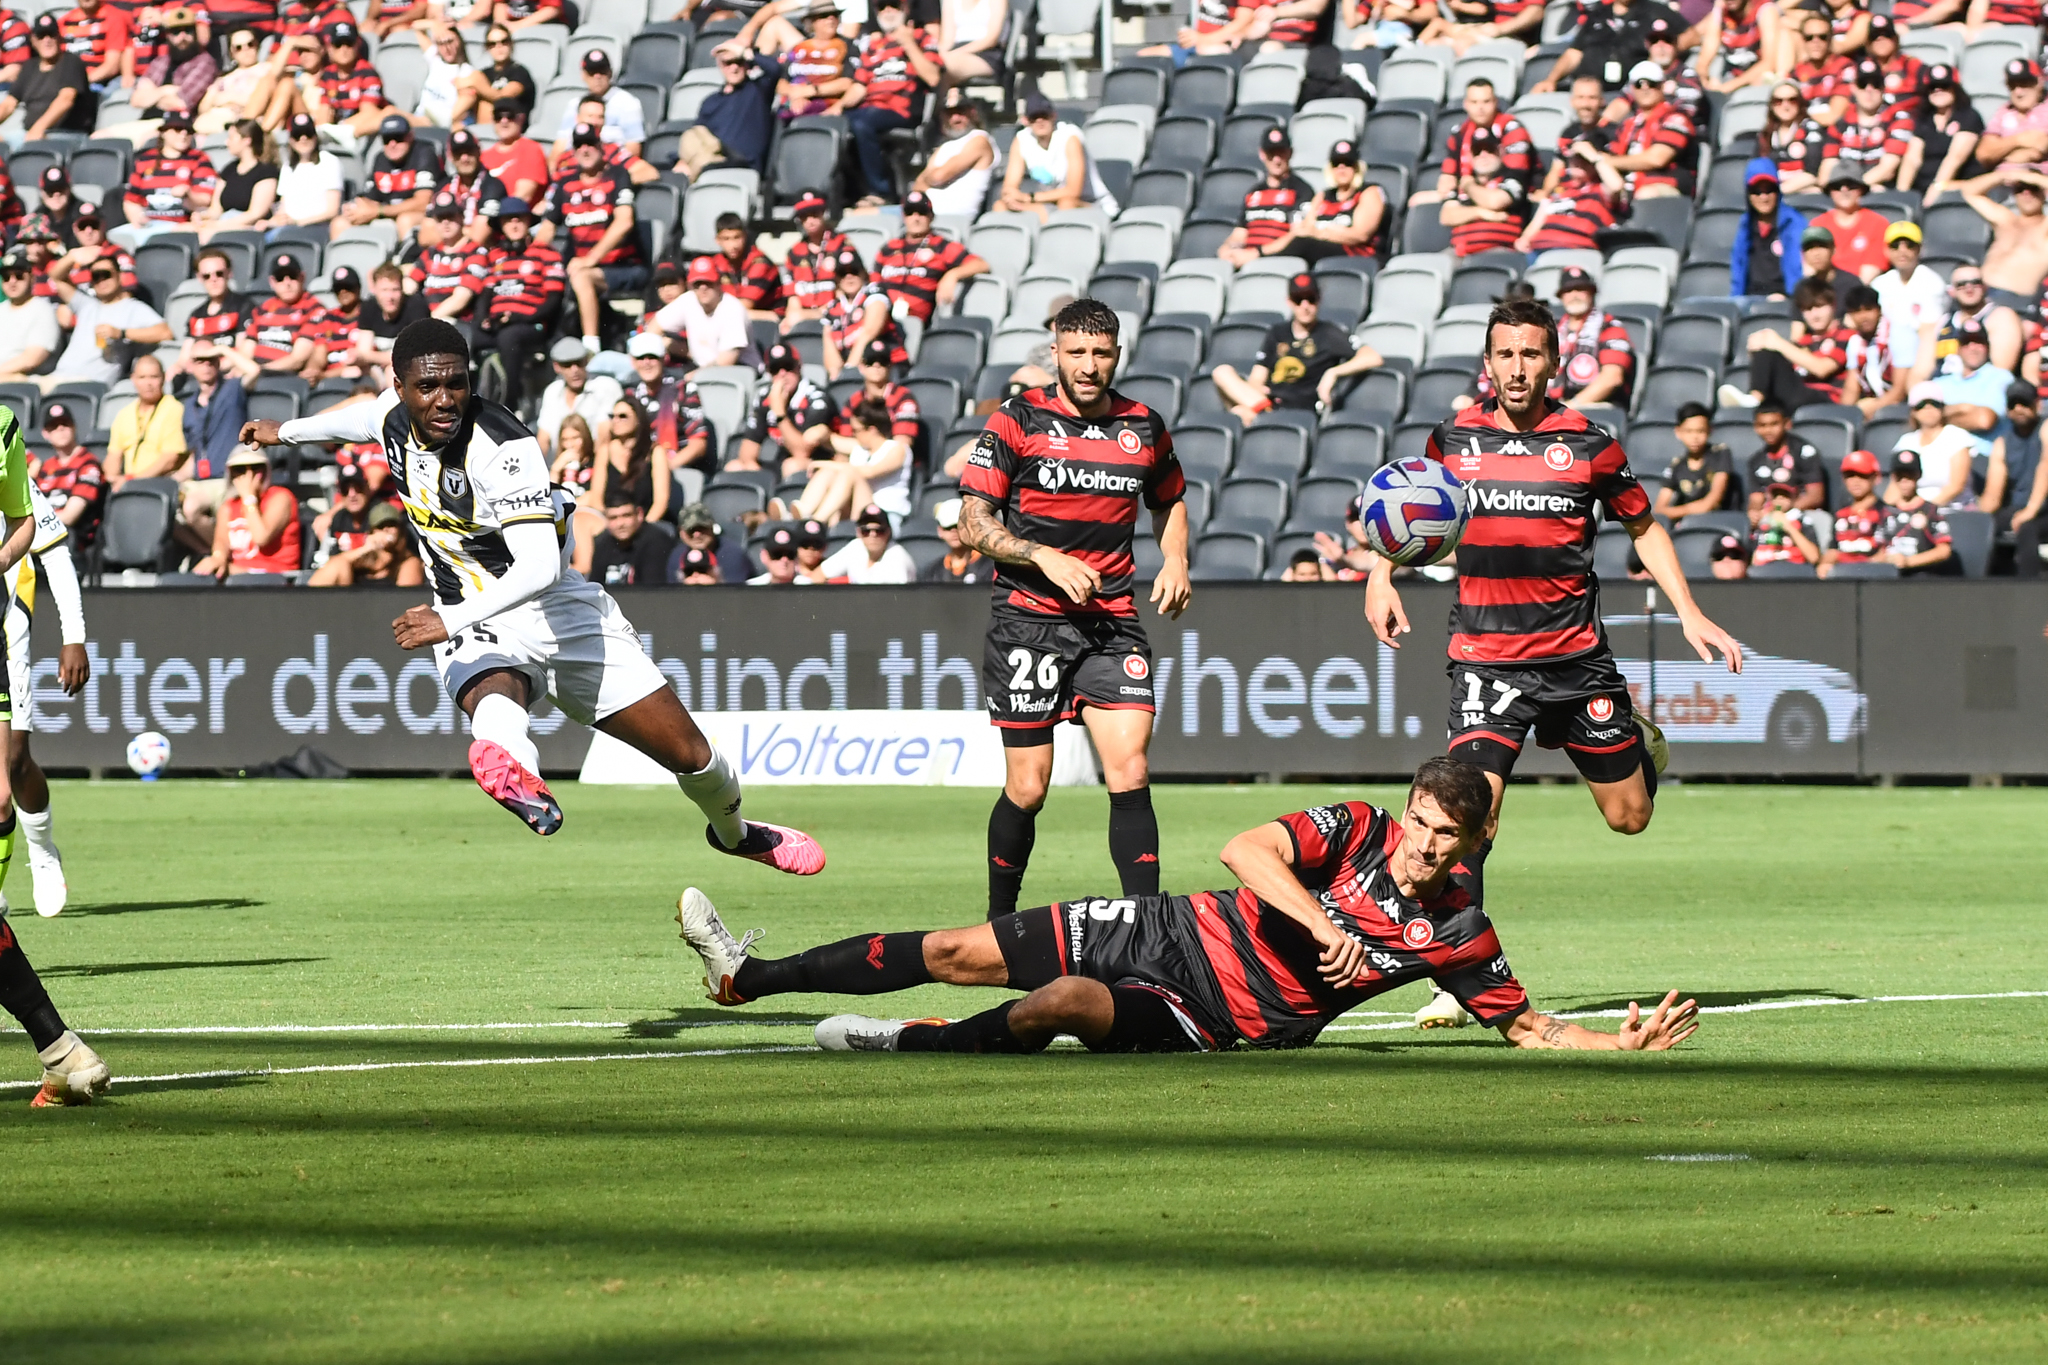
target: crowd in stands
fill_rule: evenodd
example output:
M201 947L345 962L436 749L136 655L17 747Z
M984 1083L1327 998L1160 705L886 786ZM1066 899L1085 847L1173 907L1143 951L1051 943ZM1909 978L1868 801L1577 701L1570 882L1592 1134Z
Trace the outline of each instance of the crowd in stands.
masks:
M479 387L533 422L555 479L577 498L575 564L608 584L985 582L989 566L959 542L957 481L984 416L1009 395L1052 380L1048 319L1076 296L1108 301L1125 323L1118 389L1165 414L1188 478L1197 578L1358 579L1372 564L1355 515L1364 477L1491 390L1478 358L1487 309L1516 293L1553 305L1561 363L1551 393L1618 436L1700 577L2040 573L2039 397L2048 161L2039 0L1719 1L1199 1L1189 17L1085 74L1053 49L1054 0L780 0L736 14L709 0L499 0L489 5L230 0L207 6L63 4L0 13L0 133L12 149L0 195L0 397L29 417L35 474L97 569L331 586L422 581L381 450L237 449L240 425L374 398L397 331L426 315L455 320L471 339ZM1640 573L1617 526L1595 542L1601 573Z

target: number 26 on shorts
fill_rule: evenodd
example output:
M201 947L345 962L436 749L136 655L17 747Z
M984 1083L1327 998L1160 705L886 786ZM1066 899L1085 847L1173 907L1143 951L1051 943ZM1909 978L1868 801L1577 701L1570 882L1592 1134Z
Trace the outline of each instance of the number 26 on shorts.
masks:
M1034 685L1032 676L1033 656L1029 650L1018 648L1010 651L1007 658L1014 670L1009 683L1010 689L1019 691L1030 690ZM1060 656L1054 652L1039 657L1036 669L1036 687L1041 690L1052 691L1058 686L1060 679Z

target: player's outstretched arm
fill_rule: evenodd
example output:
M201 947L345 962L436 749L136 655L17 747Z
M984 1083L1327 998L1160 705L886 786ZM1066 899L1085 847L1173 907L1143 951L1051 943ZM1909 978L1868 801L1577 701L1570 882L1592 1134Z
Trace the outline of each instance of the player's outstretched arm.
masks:
M1242 884L1267 904L1299 923L1320 947L1319 975L1335 987L1351 986L1367 966L1365 945L1338 929L1293 872L1295 845L1285 826L1275 820L1235 836L1220 853L1220 859Z
M1373 567L1368 575L1365 599L1365 614L1378 640L1392 649L1400 648L1398 636L1411 630L1398 592L1392 582L1393 563L1382 558Z
M1695 1000L1679 1002L1677 990L1669 992L1646 1019L1633 1000L1619 1031L1613 1034L1584 1028L1575 1023L1527 1010L1500 1025L1502 1036L1516 1047L1552 1050L1668 1050L1692 1035L1699 1025L1698 1008Z
M1693 599L1669 534L1649 513L1625 523L1641 562L1676 610L1685 636L1702 661L1711 661L1713 649L1723 654L1730 672L1740 674L1743 663L1742 647L1729 633L1704 616Z
M1153 531L1163 557L1163 565L1153 584L1150 600L1162 615L1176 620L1189 606L1192 594L1187 561L1188 529L1185 501L1177 501L1167 508L1153 513Z

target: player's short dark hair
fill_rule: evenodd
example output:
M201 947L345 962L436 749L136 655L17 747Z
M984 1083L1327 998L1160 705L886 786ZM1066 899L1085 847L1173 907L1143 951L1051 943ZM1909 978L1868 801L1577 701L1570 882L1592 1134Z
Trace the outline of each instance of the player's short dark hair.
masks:
M1484 769L1441 755L1424 761L1417 770L1410 788L1411 801L1416 794L1428 796L1468 834L1483 828L1492 808L1492 789Z
M1055 334L1072 333L1108 337L1113 344L1119 341L1121 326L1117 313L1105 303L1092 298L1081 298L1069 303L1053 317L1052 326Z
M1844 312L1854 312L1882 308L1881 298L1875 289L1866 284L1859 284L1849 288L1844 301Z
M1802 311L1826 301L1831 307L1836 302L1832 284L1809 276L1801 280L1793 291L1792 301L1795 308Z
M731 230L745 231L746 222L739 214L729 212L720 215L715 219L714 228L715 233Z
M1555 316L1546 304L1533 298L1504 298L1494 306L1487 319L1486 346L1490 353L1492 332L1498 326L1520 327L1531 326L1539 328L1545 337L1547 352L1554 362L1558 356Z
M884 433L893 433L893 419L886 401L880 397L864 396L850 406L849 415L869 429Z
M429 318L413 322L400 331L393 345L391 366L395 376L403 377L417 358L433 355L451 355L461 358L466 367L470 360L469 348L461 332L454 324L442 319Z
M1674 427L1694 418L1705 418L1711 422L1713 414L1711 409L1699 402L1687 402L1678 407L1674 421Z

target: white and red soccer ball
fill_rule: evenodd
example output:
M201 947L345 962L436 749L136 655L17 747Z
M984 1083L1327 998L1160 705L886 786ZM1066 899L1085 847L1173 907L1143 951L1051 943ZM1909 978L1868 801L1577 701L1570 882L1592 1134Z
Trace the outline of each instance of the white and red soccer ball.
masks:
M1469 516L1466 487L1439 462L1416 456L1393 461L1377 470L1367 482L1359 512L1367 544L1377 553L1399 565L1410 566L1435 563L1456 549Z

